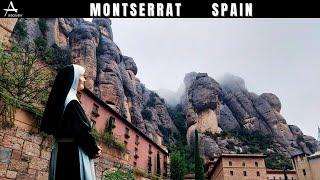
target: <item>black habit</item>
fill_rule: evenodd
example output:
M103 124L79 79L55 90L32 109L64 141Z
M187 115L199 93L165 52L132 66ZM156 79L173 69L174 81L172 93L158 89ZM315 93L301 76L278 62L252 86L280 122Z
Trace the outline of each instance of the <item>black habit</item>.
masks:
M49 96L41 122L40 130L46 133L54 136L55 141L52 148L49 171L49 179L60 180L66 179L75 180L95 180L94 169L89 167L94 164L92 160L99 150L99 149L94 138L90 133L92 126L92 122L87 117L77 98L75 98L76 90L79 80L80 73L77 65L67 65L59 71L56 77Z

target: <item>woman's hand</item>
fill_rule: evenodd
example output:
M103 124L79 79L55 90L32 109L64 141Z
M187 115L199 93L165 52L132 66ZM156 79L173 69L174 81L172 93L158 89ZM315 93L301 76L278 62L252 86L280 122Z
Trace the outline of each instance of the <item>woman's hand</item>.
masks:
M101 150L102 148L98 145L99 150L95 156L94 158L97 158L101 156Z

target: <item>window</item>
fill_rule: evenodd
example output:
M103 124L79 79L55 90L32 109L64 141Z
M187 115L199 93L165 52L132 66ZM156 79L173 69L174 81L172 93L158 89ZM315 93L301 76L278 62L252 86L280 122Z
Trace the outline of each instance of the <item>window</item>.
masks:
M303 175L306 176L306 171L307 170L303 169Z
M149 144L149 154L152 154L152 146L153 145Z
M135 144L138 145L139 145L139 137L140 136L136 135Z
M245 162L242 162L242 166L245 166Z
M105 125L105 127L104 131L108 133L113 134L112 130L116 127L115 124L115 118L112 116L110 116Z
M247 176L247 172L245 171L243 171L243 175L246 176Z
M99 115L98 111L99 107L98 105L94 103L93 106L92 112L91 113L94 117L98 117Z
M139 148L135 147L135 152L134 157L135 159L139 158L138 153L138 149Z
M229 166L232 166L232 162L230 160L229 162Z
M138 163L134 162L134 166L138 165L136 164Z
M255 166L258 167L258 162L255 162Z
M260 172L258 171L256 172L257 176L260 176Z
M230 175L233 176L234 172L233 174L233 171L230 171Z
M128 127L126 127L125 130L125 138L128 138L126 139L130 138L129 131L130 131Z
M276 179L274 175L273 180L275 180Z
M152 165L151 157L149 155L148 160L148 173L151 173Z
M281 177L279 177L279 180L281 180Z

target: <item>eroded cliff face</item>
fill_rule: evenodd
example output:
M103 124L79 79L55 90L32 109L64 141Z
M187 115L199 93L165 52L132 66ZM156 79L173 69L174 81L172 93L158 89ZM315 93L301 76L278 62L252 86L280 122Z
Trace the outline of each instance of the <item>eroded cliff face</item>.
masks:
M136 76L139 71L134 61L131 57L122 54L121 49L114 43L110 19L104 18L93 19L91 23L79 18L53 18L44 20L47 27L45 32L41 31L40 19L34 18L30 19L26 19L19 19L19 21L24 21L26 25L27 36L26 43L34 43L34 40L40 37L46 39L48 47L55 46L69 51L71 59L69 63L80 64L86 68L86 82L85 86L97 95L121 115L131 122L143 132L147 134L149 137L154 139L159 132L172 134L174 133L179 134L168 112L167 107L163 100L155 93L147 89Z
M213 157L214 153L229 152L233 152L237 150L241 152L246 148L244 143L234 137L220 138L213 138L210 135L223 131L230 132L236 132L243 128L253 132L257 131L261 134L272 138L273 144L269 150L274 151L289 156L297 153L304 152L309 154L315 152L317 148L317 141L312 137L304 135L299 128L293 125L289 126L281 114L281 103L278 97L271 93L265 93L258 95L247 90L244 80L238 77L228 74L219 83L210 77L205 73L193 73L186 74L184 82L186 87L184 98L184 110L186 115L188 131L187 136L188 142L192 142L193 138L194 130L197 129L201 132L200 139L202 145L202 151L208 158ZM228 148L229 145L232 144L232 148Z

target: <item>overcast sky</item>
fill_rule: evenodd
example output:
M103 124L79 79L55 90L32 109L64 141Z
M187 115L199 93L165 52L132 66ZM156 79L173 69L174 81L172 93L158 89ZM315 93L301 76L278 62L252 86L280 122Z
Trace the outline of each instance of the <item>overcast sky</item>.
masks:
M282 105L282 113L288 123L298 125L305 134L317 137L317 127L320 123L320 45L320 19L229 19L112 19L112 26L115 42L120 48L123 54L134 58L138 68L138 78L151 90L166 89L176 91L182 82L185 74L192 71L201 72L206 72L216 80L226 73L234 74L243 78L249 91L259 94L266 92L274 93L280 98Z

